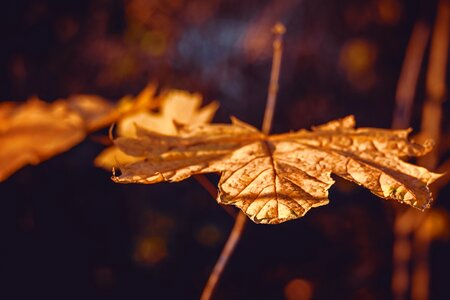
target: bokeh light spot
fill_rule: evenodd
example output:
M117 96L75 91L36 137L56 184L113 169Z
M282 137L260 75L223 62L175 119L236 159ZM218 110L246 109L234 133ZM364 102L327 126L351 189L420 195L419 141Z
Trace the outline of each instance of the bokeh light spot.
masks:
M302 279L297 278L292 280L287 283L284 289L284 294L287 300L307 300L312 299L313 293L313 289L312 285L309 281Z
M165 240L159 237L148 237L146 238L142 238L137 241L135 246L134 257L135 261L141 264L149 266L154 266L160 262L168 255L167 250L167 244Z
M222 235L219 229L213 224L206 224L199 229L196 234L196 238L198 242L204 246L209 247L213 247L217 245L220 242Z

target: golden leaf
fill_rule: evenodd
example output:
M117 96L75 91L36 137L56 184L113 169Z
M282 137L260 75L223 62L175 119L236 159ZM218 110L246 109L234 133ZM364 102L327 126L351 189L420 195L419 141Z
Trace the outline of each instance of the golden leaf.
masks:
M334 182L330 175L332 173L363 186L379 197L397 200L422 210L429 207L432 197L427 185L440 176L423 168L403 161L398 157L423 155L431 149L431 142L419 144L407 140L408 130L388 130L372 128L364 128L354 129L354 116L347 117L316 127L312 131L302 130L291 133L267 136L246 123L233 119L231 125L225 124L191 126L181 128L177 136L166 136L136 125L136 137L120 137L115 140L115 144L128 155L142 158L137 162L121 166L121 176L113 176L113 181L121 183L139 183L150 184L165 181L173 182L183 180L194 174L215 172L221 174L217 201L222 204L232 204L238 207L256 223L267 223L274 224L301 217L311 208L328 204L328 190Z
M83 119L76 113L70 110L64 102L58 101L52 104L46 103L37 99L32 99L21 105L17 105L10 103L5 103L0 106L0 181L3 181L20 168L28 164L36 164L56 154L67 150L84 139L85 135L84 124Z
M153 96L156 88L154 84L150 84L135 98L126 98L117 105L111 103L100 97L92 95L73 95L67 99L62 99L50 104L33 98L20 105L9 102L0 104L0 181L4 180L20 168L28 164L37 164L53 156L69 149L83 140L88 133L110 125L118 119L131 113L157 106Z
M136 113L140 111L152 109L159 105L159 101L155 97L157 87L155 83L150 83L135 97L128 95L122 98L119 103L117 108L118 112L121 116L125 115L129 113Z
M135 97L129 95L124 97L116 104L110 102L96 95L72 95L66 100L59 100L67 103L69 109L79 114L83 118L85 128L90 132L106 127L117 121L117 120L126 116L149 110L158 106L158 102L154 97L156 90L156 84L150 83Z
M212 102L201 109L202 98L200 94L192 94L185 91L177 90L170 90L163 93L157 100L160 105L160 111L157 113L149 111L142 111L129 115L118 122L117 129L117 133L119 137L136 137L136 124L143 128L166 135L173 135L177 134L176 124L184 125L189 124L200 124L207 123L211 121L218 107L218 102ZM109 170L118 164L127 164L140 159L126 154L121 151L117 147L113 146L106 149L95 159L95 165Z

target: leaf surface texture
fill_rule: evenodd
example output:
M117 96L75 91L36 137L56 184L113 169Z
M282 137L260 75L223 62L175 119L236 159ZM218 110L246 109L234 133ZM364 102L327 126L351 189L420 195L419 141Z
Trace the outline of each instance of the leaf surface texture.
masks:
M432 143L417 144L408 140L408 130L390 130L371 128L363 128L355 129L355 122L352 115L314 128L310 131L304 130L280 135L265 135L250 125L235 119L231 124L196 125L181 127L176 135L171 136L151 131L136 124L136 137L120 137L115 140L115 145L125 154L139 158L136 162L120 164L121 176L113 176L114 181L122 183L139 183L150 184L165 181L175 182L183 180L195 174L210 173L220 173L218 203L236 205L255 222L274 224L301 217L311 208L328 204L328 190L335 181L330 177L332 173L363 186L379 197L396 200L422 210L430 206L432 197L427 185L440 176L424 168L402 161L400 157L424 155L432 148Z

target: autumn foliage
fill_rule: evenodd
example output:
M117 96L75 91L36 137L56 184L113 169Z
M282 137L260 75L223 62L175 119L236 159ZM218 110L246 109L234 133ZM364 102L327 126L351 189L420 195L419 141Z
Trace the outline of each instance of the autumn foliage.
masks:
M236 205L256 223L276 224L303 216L308 210L328 203L328 190L335 181L329 176L333 173L367 188L379 197L396 200L422 210L429 207L432 200L428 185L440 176L425 169L402 161L401 157L424 155L432 149L431 140L421 144L408 141L408 130L392 130L368 128L354 129L355 122L352 116L314 127L312 131L302 130L296 132L267 136L249 124L232 117L232 124L202 125L212 120L217 107L215 101L201 109L201 96L182 91L167 91L156 97L155 88L150 85L135 99L124 99L116 105L94 96L79 95L50 104L33 99L22 105L3 104L1 114L4 133L1 138L0 174L3 180L16 170L29 163L35 164L68 149L81 141L89 132L118 122L115 145L107 149L96 158L96 165L106 168L116 167L123 173L112 178L117 183L141 183L150 184L164 181L177 182L195 174L220 173L218 203ZM158 106L158 111L151 111L152 106Z
M136 138L117 138L114 143L127 154L141 159L133 164L119 165L122 175L113 177L114 181L121 183L145 183L149 184L164 181L176 182L187 178L194 174L215 172L220 174L218 202L222 204L232 204L238 207L250 217L254 222L274 224L301 217L311 208L328 204L328 189L335 181L329 176L333 173L367 188L379 197L396 200L420 209L429 208L432 198L427 185L437 179L438 175L423 168L401 161L399 157L424 155L432 148L429 141L422 145L407 141L408 130L387 130L368 128L354 129L354 118L351 116L316 127L311 131L301 130L297 132L269 136L265 135L250 125L233 118L231 126L226 124L180 127L176 136L162 135L143 128L136 123Z
M54 4L46 0L33 3L5 42L6 63L2 64L6 77L5 102L0 103L0 183L5 205L3 217L21 228L25 243L13 236L14 251L0 252L7 262L6 273L19 273L18 285L44 285L56 277L28 275L29 265L38 264L37 273L46 271L45 253L60 266L55 257L64 252L76 266L76 254L89 256L90 290L126 291L126 298L140 286L158 298L197 298L203 286L202 299L238 299L257 298L298 300L315 299L365 299L370 297L420 300L436 297L436 287L446 291L444 271L449 255L434 256L435 249L448 249L449 227L448 204L445 200L449 180L447 100L450 4L448 0L424 4L395 0L329 2L327 6L311 1L197 1L94 1L85 18L54 12L55 33L48 29L47 19ZM58 40L41 49L49 36L19 42L23 32L34 32L41 22L41 31ZM41 243L46 221L62 233L51 237L47 249L32 244ZM73 232L52 221L53 208L61 220L74 227ZM105 253L120 248L123 261ZM234 259L240 263L228 265L230 277L221 276L228 262ZM167 281L183 289L167 291ZM73 243L61 251L61 246L74 236ZM108 239L118 239L114 247L107 243ZM436 241L447 243L436 248Z

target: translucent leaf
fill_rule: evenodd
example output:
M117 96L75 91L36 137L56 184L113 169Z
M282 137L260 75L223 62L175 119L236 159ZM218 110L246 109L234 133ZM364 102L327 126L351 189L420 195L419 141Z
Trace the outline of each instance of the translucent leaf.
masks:
M203 124L211 121L218 107L218 102L212 102L206 106L201 108L202 99L199 94L192 94L188 92L179 90L170 90L163 93L157 100L160 104L160 108L159 112L153 112L148 110L129 115L118 122L117 129L117 133L119 137L137 137L137 124L139 124L139 128L150 130L154 132L170 135L177 135L177 125L196 124ZM122 164L126 164L138 160L138 158L128 155L114 146L102 152L95 160L95 165L109 170L113 167Z
M121 137L115 140L116 145L128 155L137 157L136 162L120 166L121 176L113 176L113 180L120 183L155 183L163 181L173 182L183 180L195 174L215 172L221 174L217 201L222 204L232 204L238 207L256 223L278 223L301 217L311 208L328 204L328 190L334 182L330 175L335 174L365 187L378 196L403 202L421 210L428 208L433 199L427 185L440 176L423 168L403 161L399 157L424 155L432 148L431 142L419 144L407 140L408 130L388 130L372 128L354 129L354 118L351 116L313 128L313 131L302 130L292 133L267 136L250 125L234 119L232 124L200 125L181 128L176 136L169 136L150 131L137 125L136 137Z

